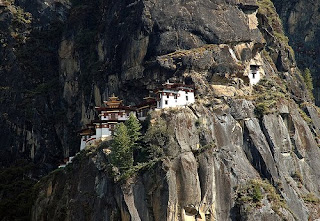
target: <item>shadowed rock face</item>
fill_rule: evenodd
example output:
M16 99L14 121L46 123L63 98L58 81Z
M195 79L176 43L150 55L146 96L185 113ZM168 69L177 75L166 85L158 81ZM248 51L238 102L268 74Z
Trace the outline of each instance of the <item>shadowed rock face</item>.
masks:
M319 113L312 103L307 103L305 110L314 121L308 123L301 116L297 103L310 100L290 50L276 36L274 28L269 22L268 15L258 11L258 4L254 1L184 1L180 0L144 1L97 1L74 1L73 6L63 1L50 1L45 4L35 1L30 5L21 0L20 5L31 13L38 22L25 26L26 30L31 29L30 38L16 46L16 39L6 32L9 45L0 51L5 56L1 76L8 76L3 87L10 85L13 89L0 91L6 97L1 102L1 111L10 114L0 116L3 128L18 138L11 140L2 133L0 137L5 145L1 150L32 158L46 169L52 169L60 157L72 155L79 150L75 131L95 117L94 107L100 105L112 92L118 95L128 104L135 105L153 89L167 80L189 81L195 84L197 89L197 103L190 108L157 112L152 114L152 120L164 120L168 131L167 140L161 146L165 155L153 168L142 171L136 176L123 183L116 183L108 173L108 158L101 149L82 152L69 167L46 178L39 185L39 191L32 213L32 220L193 220L197 219L209 220L306 220L315 218L320 214L314 202L303 201L303 197L313 193L315 198L319 197L319 139ZM264 71L264 82L252 89L248 76L252 62L259 63ZM3 17L15 16L13 10L0 8ZM2 19L0 25L12 25L8 19ZM38 52L30 49L44 46L46 50ZM26 58L32 58L31 54L35 55L31 66ZM262 183L261 179L266 179L269 185Z
M319 80L320 78L318 73L320 69L319 66L320 59L318 50L320 43L320 25L318 21L320 16L319 9L320 5L319 1L306 1L302 0L296 1L283 1L273 0L279 14L283 22L286 33L290 39L290 43L295 51L298 66L302 69L308 68L312 71L313 77L314 89L315 87L314 93L317 105L320 105Z
M38 163L48 163L46 167L57 163L58 159L78 151L78 141L75 137L77 130L95 116L94 106L98 105L112 93L119 95L128 104L136 104L153 89L171 77L181 78L184 72L199 69L204 72L208 72L208 79L216 73L223 75L233 72L243 72L243 67L235 62L229 51L229 46L239 45L238 58L247 62L262 45L263 39L257 28L249 24L248 7L258 8L254 1L184 1L93 1L87 2L75 1L73 6L67 1L51 1L43 2L35 0L28 2L22 0L16 2L16 8L20 7L24 14L30 13L32 23L21 21L18 31L18 36L25 36L22 41L10 34L8 27L15 28L15 18L19 16L13 6L1 6L1 30L6 46L1 48L1 75L4 80L1 85L1 94L5 97L1 101L1 112L6 113L0 117L4 131L8 131L9 137L1 134L3 162L10 162L10 157L30 157ZM173 64L166 64L160 56L178 50L199 49L201 59L196 59L192 54L188 56L176 56ZM216 49L204 50L200 47L215 44ZM222 43L231 45L218 47ZM254 10L250 9L250 17Z

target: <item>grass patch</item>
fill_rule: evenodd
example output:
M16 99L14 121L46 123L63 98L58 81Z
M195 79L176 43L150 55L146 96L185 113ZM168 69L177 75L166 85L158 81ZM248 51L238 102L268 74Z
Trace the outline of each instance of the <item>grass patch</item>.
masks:
M270 58L270 54L264 49L262 51L263 56L268 62L268 63L272 65L274 63L271 57Z
M303 179L302 175L299 171L295 171L295 172L292 176L292 178L298 182L303 183Z
M257 3L259 7L258 12L260 14L265 15L267 19L269 24L272 28L273 30L273 34L276 39L284 44L285 48L289 51L293 58L295 56L292 48L289 44L289 40L287 36L285 34L283 30L283 25L281 19L280 20L278 13L277 15L276 9L272 1L270 0L258 0Z
M288 210L287 206L279 194L277 194L276 190L268 181L264 180L256 179L252 179L245 185L240 188L238 192L238 196L236 202L239 205L246 205L246 211L249 212L251 208L252 209L254 208L258 208L262 206L262 201L265 197L271 204L272 209L280 216L284 216L283 215L279 209L284 208Z
M316 195L312 193L308 193L308 194L302 197L305 202L308 203L314 204L316 205L320 204L320 200L319 198L315 196Z
M304 111L300 108L298 108L300 114L303 119L303 120L307 122L307 124L311 124L312 123L312 119L307 115L305 111Z
M258 84L254 86L254 94L251 98L251 100L254 100L256 104L255 107L255 113L257 117L261 117L264 115L274 113L276 109L275 108L277 103L279 99L285 98L287 96L287 92L285 87L282 87L278 84L272 79L263 78Z

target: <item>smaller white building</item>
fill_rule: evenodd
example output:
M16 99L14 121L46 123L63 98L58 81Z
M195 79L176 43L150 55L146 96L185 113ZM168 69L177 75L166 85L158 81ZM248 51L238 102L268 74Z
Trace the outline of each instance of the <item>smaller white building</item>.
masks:
M258 65L250 65L250 69L248 77L249 77L250 84L253 85L257 84L261 79L261 75L260 66Z
M175 83L166 82L168 83L163 84L163 88L159 90L156 92L157 96L157 109L167 108L171 107L186 106L191 104L195 102L194 90L193 86Z

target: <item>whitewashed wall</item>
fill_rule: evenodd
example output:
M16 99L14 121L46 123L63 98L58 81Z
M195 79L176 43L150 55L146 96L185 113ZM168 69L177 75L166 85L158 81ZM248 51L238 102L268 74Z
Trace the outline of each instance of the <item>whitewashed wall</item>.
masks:
M182 106L189 105L195 102L194 92L188 92L180 90L179 91L169 90L163 90L164 93L173 93L173 95L166 95L160 94L160 100L161 101L157 102L157 108L160 109L164 108ZM176 100L175 98L175 94L177 95Z

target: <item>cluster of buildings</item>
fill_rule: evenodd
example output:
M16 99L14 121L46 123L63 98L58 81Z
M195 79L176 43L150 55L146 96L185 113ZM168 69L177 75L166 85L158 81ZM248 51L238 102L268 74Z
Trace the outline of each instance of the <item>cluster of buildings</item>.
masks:
M113 95L106 101L104 101L104 107L95 107L99 118L91 121L91 123L86 125L86 127L78 132L81 138L80 150L83 150L86 146L97 142L103 140L111 139L112 135L117 124L128 120L130 115L131 114L135 114L140 121L144 121L150 111L173 107L186 106L195 102L194 86L178 83L171 83L168 81L155 91L155 97L146 97L143 102L135 106L125 106L119 98ZM248 76L250 85L254 85L259 82L264 74L260 64L253 62L249 65ZM73 157L68 157L63 164L58 167L63 167L69 163L70 163Z
M118 123L127 121L131 113L137 116L137 118L141 121L145 120L149 112L149 111L172 107L185 106L189 105L195 102L194 87L193 85L189 85L178 83L171 83L168 81L155 91L155 97L146 97L143 102L135 106L125 106L119 98L113 95L106 101L104 101L105 106L95 108L98 113L99 119L91 121L86 128L81 130L79 133L81 137L81 141L80 150L84 149L88 145L92 144L98 141L110 139L116 126ZM250 85L256 85L261 79L261 65L254 62L249 65L249 72L248 76Z
M143 102L136 106L125 106L119 98L113 95L106 101L104 101L105 106L95 108L98 113L99 119L97 120L92 120L90 124L79 132L81 139L80 150L84 149L88 145L93 144L98 141L110 139L117 124L128 120L130 115L133 114L141 121L145 120L149 111L172 107L185 106L189 105L195 102L194 89L193 85L188 85L177 83L172 83L168 82L163 84L161 88L155 91L155 97L146 97Z

